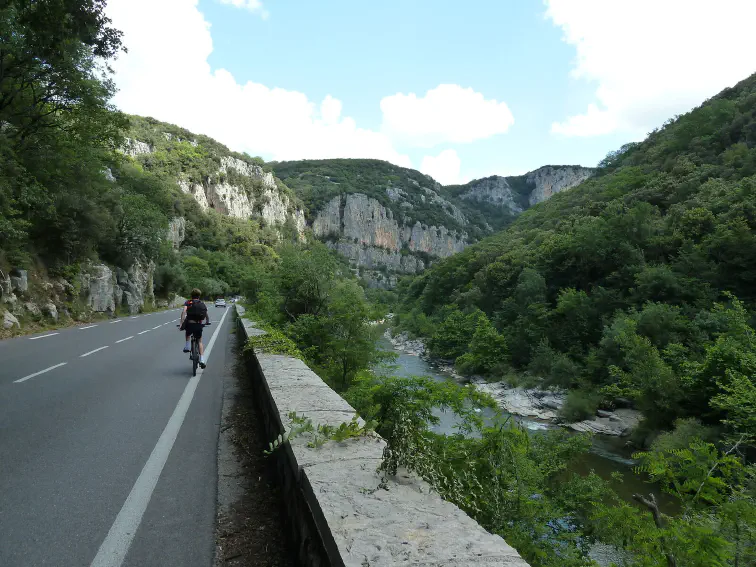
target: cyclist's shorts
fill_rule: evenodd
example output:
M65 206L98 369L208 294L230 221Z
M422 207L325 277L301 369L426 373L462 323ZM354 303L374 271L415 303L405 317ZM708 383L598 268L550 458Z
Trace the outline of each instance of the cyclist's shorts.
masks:
M186 321L185 324L185 331L187 336L192 335L197 339L201 339L202 335L203 327L202 323L190 322Z

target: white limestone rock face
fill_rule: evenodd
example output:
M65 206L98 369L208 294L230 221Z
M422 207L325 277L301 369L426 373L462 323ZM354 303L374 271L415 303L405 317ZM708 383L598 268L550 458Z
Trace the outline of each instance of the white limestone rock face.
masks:
M56 321L58 320L58 311L56 305L51 301L49 301L43 305L42 311L44 315Z
M203 186L197 183L190 183L184 180L180 180L178 183L179 187L183 192L192 196L203 211L207 211L210 207L206 196L205 189Z
M135 139L127 138L126 137L124 145L121 150L124 154L134 158L140 155L153 153L153 148L149 144Z
M116 277L110 268L103 264L88 265L80 276L82 295L91 309L96 312L113 313L115 310Z
M437 258L443 258L463 250L466 245L467 234L449 230L445 227L425 226L418 222L411 226L400 225L391 211L376 200L360 193L336 196L319 212L313 223L313 232L318 237L326 239L336 238L338 242L329 244L350 260L353 266L373 270L386 268L396 273L415 273L426 268L424 261L411 253L421 252Z
M137 261L128 270L116 269L116 275L117 285L114 291L116 304L124 306L132 314L140 312L146 303L150 302L154 303L153 276L155 267L153 263L143 264Z
M24 309L29 312L32 316L37 317L41 316L42 312L38 305L32 302L25 302L23 305Z
M222 214L237 218L248 218L252 216L253 210L253 204L243 189L225 182L218 183L210 183L205 186L205 196L209 206Z
M3 317L3 329L7 331L15 327L20 329L20 323L16 317L9 311L5 311Z
M170 221L167 236L167 240L172 243L173 248L177 250L185 239L186 233L186 221L184 217L175 217Z
M304 212L301 208L295 208L287 195L281 192L273 175L258 166L249 164L234 157L222 157L218 175L200 183L193 182L183 179L178 181L180 189L193 197L204 211L211 208L222 214L236 218L249 219L258 214L267 225L274 226L282 225L291 217L301 237L306 227ZM243 187L235 185L226 179L229 172L248 177L260 184L259 201Z
M28 291L28 273L26 270L16 269L11 271L10 276L10 280L11 290L15 292L23 293Z
M463 193L460 197L466 200L484 202L495 205L509 208L512 213L516 214L520 213L524 210L517 202L507 178L499 176L493 176L488 178L477 180L470 183L470 189Z
M549 166L545 166L527 174L527 183L535 185L529 197L529 203L531 206L544 201L551 197L552 195L571 188L581 183L593 175L595 171L594 169L575 166L565 166L559 167Z

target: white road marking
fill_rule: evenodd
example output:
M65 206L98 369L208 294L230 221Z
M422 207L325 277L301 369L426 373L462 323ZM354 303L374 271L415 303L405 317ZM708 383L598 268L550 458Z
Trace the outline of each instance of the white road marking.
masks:
M120 319L112 321L111 320L111 324L117 323L123 321Z
M42 374L67 364L66 362L63 362L38 372L32 374L20 379L14 381L14 383L20 383Z
M132 316L131 319L138 319L138 316Z
M136 533L175 441L178 435L203 373L202 369L198 369L197 375L190 379L169 420L126 500L92 562L90 567L121 567ZM225 318L225 313L219 323L205 350L205 359L209 358L218 334Z
M88 352L84 354L80 355L80 357L86 357L97 352L105 349L109 347L108 346L104 346Z
M89 325L91 326L79 327L79 330L83 330L93 328L99 326L97 325Z
M35 337L30 337L29 340L35 340L52 336L60 334L57 332L52 332L54 333L50 333L43 335Z
M130 336L123 339L119 340L116 341L116 344L119 343L129 340L133 338L133 336Z
M154 327L150 330L154 330L157 329L161 326L163 325L158 325Z
M147 329L149 330L145 330L138 333L138 335L144 334L150 331L152 329Z

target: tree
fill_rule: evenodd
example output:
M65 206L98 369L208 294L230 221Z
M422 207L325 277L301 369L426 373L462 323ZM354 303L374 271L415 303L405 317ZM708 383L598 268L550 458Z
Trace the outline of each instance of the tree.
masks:
M19 144L45 130L65 130L73 123L108 108L107 101L113 93L113 82L98 79L102 69L98 69L96 61L107 61L122 49L121 33L109 26L110 21L104 14L105 0L44 0L36 2L9 0L0 10L0 121L11 125L10 136Z
M508 353L506 339L499 334L484 314L478 321L475 331L469 344L468 351L457 359L455 364L462 374L470 374L481 373L486 374L508 362Z
M331 293L331 288L337 269L337 262L332 253L321 243L315 242L303 249L291 244L283 245L279 251L281 262L277 272L278 285L283 298L282 308L291 321L295 321L299 316L307 314L318 316L327 304Z

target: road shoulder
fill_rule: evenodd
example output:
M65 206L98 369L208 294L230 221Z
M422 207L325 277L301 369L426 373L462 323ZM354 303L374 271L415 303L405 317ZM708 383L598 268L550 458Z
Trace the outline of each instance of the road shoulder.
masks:
M224 374L223 405L218 445L218 496L215 567L291 567L293 563L287 549L283 501L277 481L274 463L262 454L266 443L264 429L241 358L237 336L233 334L228 347L234 350L234 356L229 357L231 368Z

